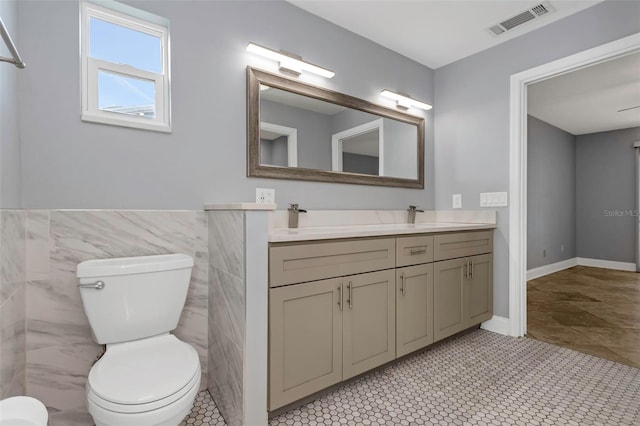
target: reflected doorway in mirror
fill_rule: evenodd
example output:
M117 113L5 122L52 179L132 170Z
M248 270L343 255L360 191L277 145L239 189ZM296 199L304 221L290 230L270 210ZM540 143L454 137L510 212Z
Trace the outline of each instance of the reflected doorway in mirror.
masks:
M297 167L298 163L297 154L297 129L290 127L264 122L260 122L260 164L287 167Z
M384 176L384 130L383 119L377 119L334 134L332 136L332 171L367 174L378 176Z

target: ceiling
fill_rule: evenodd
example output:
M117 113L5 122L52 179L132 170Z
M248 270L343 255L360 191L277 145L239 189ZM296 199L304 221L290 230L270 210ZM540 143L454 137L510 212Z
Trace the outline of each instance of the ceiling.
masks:
M326 115L334 115L346 109L346 108L340 105L301 95L261 84L260 99L274 102L314 112ZM265 87L270 87L267 89L262 89Z
M640 126L640 53L635 53L552 78L529 86L527 96L529 114L541 120L575 135L592 133Z
M549 0L555 11L525 23L498 36L490 35L486 29L542 2L540 1L503 0L346 0L286 0L294 5L401 54L433 69L438 68L573 14L598 3L603 0Z
M431 68L435 69L499 44L595 5L604 0L554 0L544 1L502 0L286 0L292 4ZM575 135L640 126L640 108L618 111L640 105L640 54L634 54L576 71L531 85L528 91L528 112L535 117ZM550 5L552 11L497 36L491 35L487 29L541 3Z

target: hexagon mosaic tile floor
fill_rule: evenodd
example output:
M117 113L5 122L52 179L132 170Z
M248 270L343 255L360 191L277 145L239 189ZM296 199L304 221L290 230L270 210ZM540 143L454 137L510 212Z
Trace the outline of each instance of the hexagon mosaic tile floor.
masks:
M527 338L511 338L482 330L478 330L454 338L384 369L361 378L312 402L270 420L270 425L554 425L640 425L640 369ZM181 425L226 425L207 391L199 394L193 412Z

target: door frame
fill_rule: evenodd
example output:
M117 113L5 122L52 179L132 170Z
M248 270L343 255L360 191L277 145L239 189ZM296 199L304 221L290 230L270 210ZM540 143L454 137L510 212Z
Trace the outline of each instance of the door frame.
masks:
M527 329L526 319L527 225L527 86L534 83L632 53L640 52L640 32L602 45L511 75L510 88L510 194L512 201L509 214L509 336L524 336Z
M343 139L360 135L367 132L377 129L379 133L378 146L378 176L384 176L384 125L383 118L380 118L331 135L332 145L332 171L343 172Z

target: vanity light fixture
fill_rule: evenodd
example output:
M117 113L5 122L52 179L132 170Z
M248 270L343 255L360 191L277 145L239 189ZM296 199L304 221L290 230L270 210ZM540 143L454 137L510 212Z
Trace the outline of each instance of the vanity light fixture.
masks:
M416 100L410 97L393 92L385 89L381 93L381 95L394 100L397 102L397 107L401 109L406 110L412 107L428 110L432 109L432 106L428 104L421 101Z
M276 51L256 44L251 42L247 46L247 51L257 54L266 58L274 60L279 62L279 67L281 71L298 76L304 71L316 74L326 78L331 78L336 74L332 71L302 60L301 57L288 52L280 51Z

